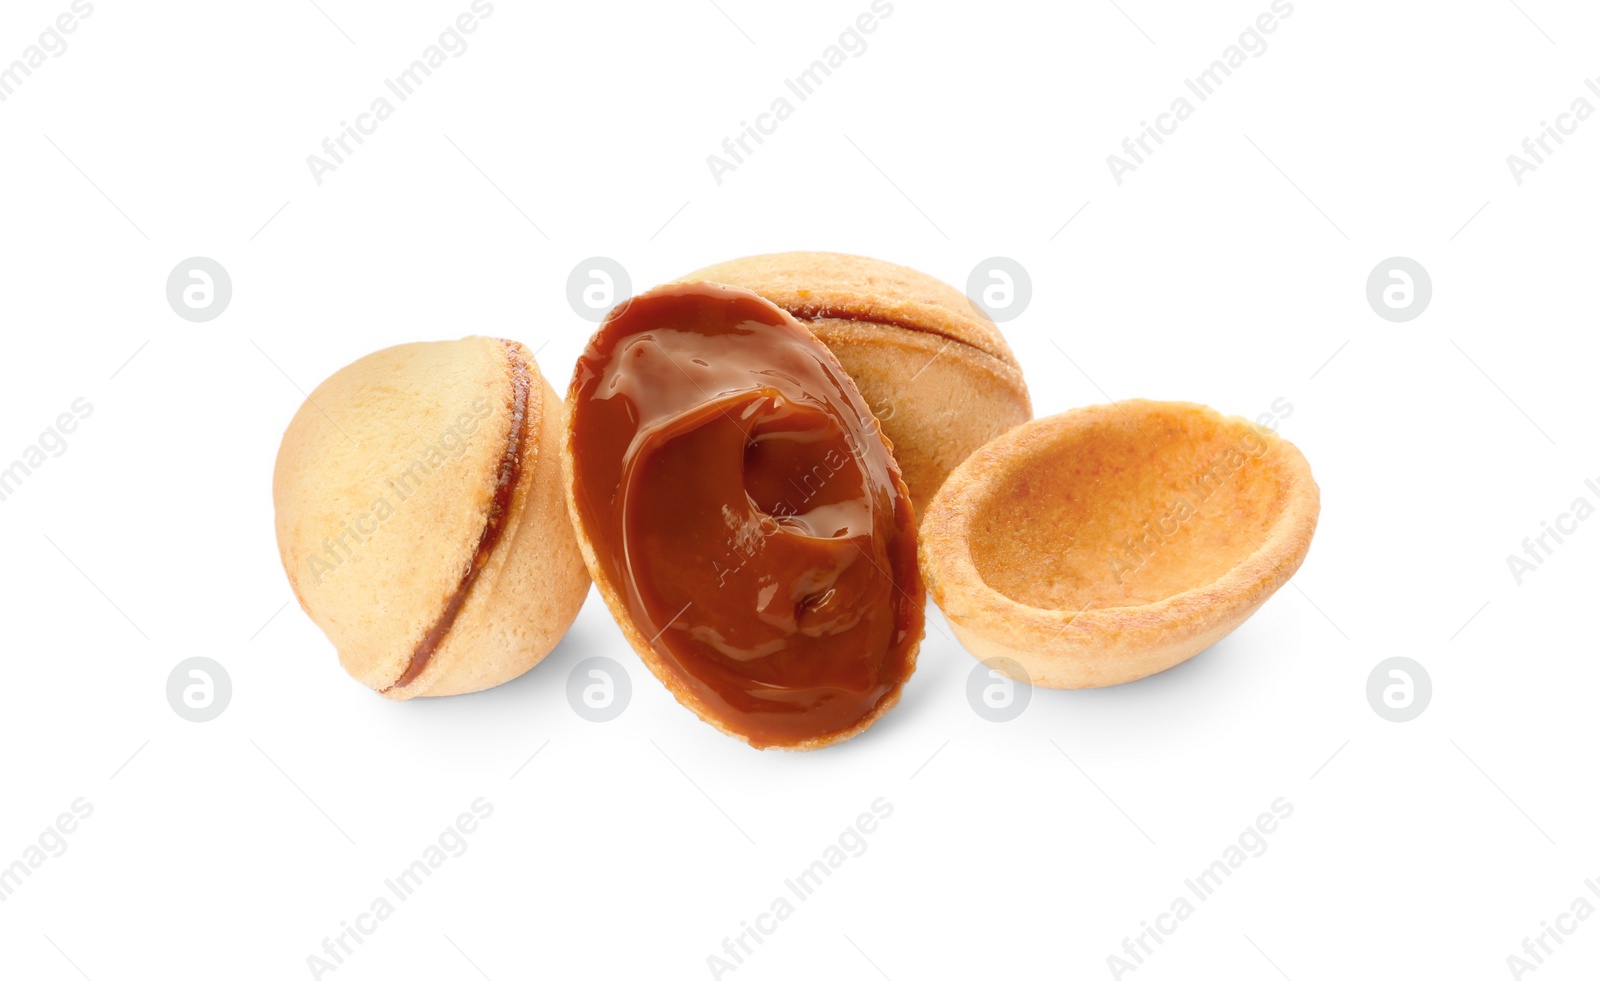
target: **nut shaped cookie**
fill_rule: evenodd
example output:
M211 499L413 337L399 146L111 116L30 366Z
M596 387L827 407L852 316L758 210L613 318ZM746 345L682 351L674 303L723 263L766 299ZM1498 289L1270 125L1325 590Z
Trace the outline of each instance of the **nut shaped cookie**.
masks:
M997 326L956 289L914 269L864 257L824 252L791 252L736 259L696 271L682 280L716 282L746 288L769 300L811 328L850 374L890 438L919 517L949 473L980 445L1032 417L1032 407L1020 367Z
M273 479L276 533L283 566L300 605L332 642L347 673L392 700L484 690L521 675L545 656L563 636L585 598L589 582L565 509L559 460L564 408L521 343L471 336L459 341L404 344L368 355L336 372L313 391L283 434Z

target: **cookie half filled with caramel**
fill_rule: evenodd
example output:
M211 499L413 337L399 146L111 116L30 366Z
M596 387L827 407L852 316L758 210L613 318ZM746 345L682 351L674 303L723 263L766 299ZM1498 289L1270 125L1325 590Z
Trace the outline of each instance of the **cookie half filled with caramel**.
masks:
M812 749L838 742L864 730L895 704L914 667L923 628L924 591L916 563L915 524L907 490L889 444L856 386L825 345L781 308L744 289L695 282L662 287L635 298L610 314L578 360L568 397L569 413L563 456L569 507L587 565L625 635L654 674L700 718L758 748Z

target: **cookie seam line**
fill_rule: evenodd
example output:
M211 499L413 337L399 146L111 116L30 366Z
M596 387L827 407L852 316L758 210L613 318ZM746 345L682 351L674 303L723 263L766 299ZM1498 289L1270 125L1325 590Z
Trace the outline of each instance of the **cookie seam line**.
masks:
M834 320L878 326L899 328L917 333L938 337L990 358L1015 372L1020 373L1020 367L1012 360L1002 357L993 351L978 345L945 329L921 325L905 320L856 314L841 308L810 305L784 308L798 320L808 324L823 320Z
M512 395L512 417L505 448L496 470L495 494L491 499L486 520L474 553L455 591L448 599L441 613L415 646L406 667L397 680L379 692L386 693L410 686L425 672L439 649L446 641L490 557L502 538L522 475L522 459L529 429L529 405L532 392L531 371L516 342L501 340L511 371Z

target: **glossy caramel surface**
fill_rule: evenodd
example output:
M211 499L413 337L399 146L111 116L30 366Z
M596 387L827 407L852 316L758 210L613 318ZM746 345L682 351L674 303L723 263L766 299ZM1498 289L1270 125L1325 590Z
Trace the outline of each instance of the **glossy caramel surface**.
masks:
M923 625L923 591L915 560L915 524L897 467L869 408L827 349L785 312L744 289L689 283L651 291L612 313L579 360L570 397L574 503L604 575L666 672L680 698L757 746L796 745L848 730L869 719L909 676Z

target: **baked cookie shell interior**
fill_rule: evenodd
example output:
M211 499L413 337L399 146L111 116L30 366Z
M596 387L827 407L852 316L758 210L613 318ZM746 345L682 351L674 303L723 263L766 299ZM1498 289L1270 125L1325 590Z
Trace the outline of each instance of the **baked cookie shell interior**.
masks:
M1110 412L1082 426L1048 432L1027 450L1027 460L972 503L969 545L973 566L987 587L1026 607L1068 611L1148 605L1221 579L1264 545L1289 503L1289 479L1274 459L1268 439L1244 421L1182 404L1151 404L1134 414Z
M1249 618L1303 563L1317 525L1321 496L1303 454L1271 431L1196 404L1133 400L1083 408L1023 424L983 446L954 471L934 500L921 526L919 557L929 589L964 647L979 660L1018 680L1050 688L1087 688L1121 684L1164 671L1213 645Z

